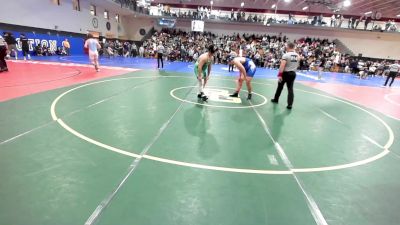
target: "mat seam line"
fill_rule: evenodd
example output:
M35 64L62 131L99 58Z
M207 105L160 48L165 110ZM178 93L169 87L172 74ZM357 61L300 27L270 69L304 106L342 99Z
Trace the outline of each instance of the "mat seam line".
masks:
M122 180L112 192L105 198L101 202L92 213L85 223L85 225L91 225L96 224L98 220L103 212L108 206L112 201L126 181L136 170L144 157L150 149L157 141L162 134L170 124L175 117L175 116L181 109L185 104L183 101L172 115L161 127L151 142L147 145L145 147L141 152L139 157L135 158L128 168L128 171ZM185 98L191 93L194 88L193 88L186 93Z

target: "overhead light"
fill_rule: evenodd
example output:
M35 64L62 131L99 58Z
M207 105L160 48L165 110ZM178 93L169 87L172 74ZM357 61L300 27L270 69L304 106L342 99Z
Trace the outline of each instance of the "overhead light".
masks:
M366 15L372 14L372 11L368 11L370 12L363 13Z
M351 5L351 1L349 0L345 0L343 3L344 7L349 7Z
M308 9L310 7L306 6L301 9L304 11Z
M276 6L276 4L273 4L271 7L273 10Z
M400 17L400 13L399 15L396 16L399 17Z
M213 1L210 1L210 4L213 5Z
M245 6L244 5L244 2L241 2L241 7Z
M288 3L292 1L290 0L284 0L284 2Z

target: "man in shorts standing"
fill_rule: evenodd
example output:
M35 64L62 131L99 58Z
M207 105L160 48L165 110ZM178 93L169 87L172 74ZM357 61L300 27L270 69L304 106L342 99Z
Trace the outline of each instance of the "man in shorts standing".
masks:
M208 98L208 97L204 95L203 91L208 80L210 75L212 66L211 66L214 61L214 53L218 50L214 45L210 45L208 48L208 52L204 53L197 59L195 64L194 67L194 71L196 76L198 80L198 93L197 97L202 100L207 102Z
M99 72L99 64L98 60L99 56L98 51L101 47L97 39L94 38L92 34L88 34L88 38L85 43L84 47L89 49L89 58L91 62L95 67L96 71Z

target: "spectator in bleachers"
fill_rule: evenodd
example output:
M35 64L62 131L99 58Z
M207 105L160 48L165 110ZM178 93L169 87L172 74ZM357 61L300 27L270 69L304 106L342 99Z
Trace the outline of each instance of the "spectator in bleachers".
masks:
M331 17L331 21L330 26L332 27L336 27L336 15L333 14Z
M65 39L62 43L63 49L66 53L66 55L70 56L68 55L70 55L70 51L71 47L69 42L68 39Z
M360 22L362 22L364 17L362 16L364 15L360 16L360 18L356 19L355 24L356 25L352 28L354 29L358 29L358 26Z
M132 43L131 48L131 57L136 57L138 53L137 45L134 43Z
M38 44L35 48L35 54L38 56L43 56L43 49L41 45L42 44Z
M144 45L140 46L139 51L139 53L140 57L144 57L144 46L142 46Z
M57 55L62 56L67 55L64 49L64 48L61 47L57 47L57 49L55 53Z
M337 26L339 28L343 27L342 26L343 20L344 19L343 15L339 14L336 16Z
M366 18L364 24L364 30L367 30L369 22L370 24L372 20L373 19L369 16L366 16Z

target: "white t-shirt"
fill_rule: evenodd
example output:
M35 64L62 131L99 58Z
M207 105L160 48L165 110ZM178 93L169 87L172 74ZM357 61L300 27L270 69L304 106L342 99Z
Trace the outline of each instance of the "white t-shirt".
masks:
M98 51L98 41L95 39L91 38L87 40L86 39L85 46L85 47L89 49L89 53L97 53Z

